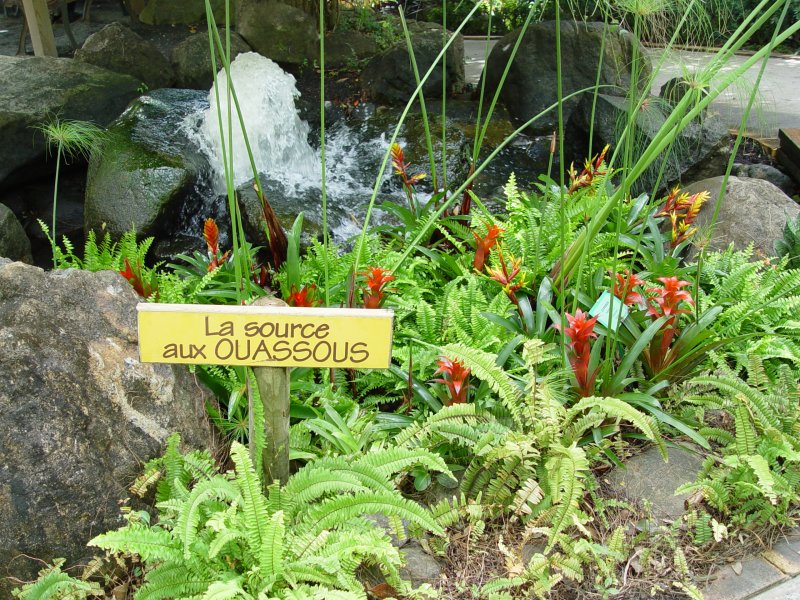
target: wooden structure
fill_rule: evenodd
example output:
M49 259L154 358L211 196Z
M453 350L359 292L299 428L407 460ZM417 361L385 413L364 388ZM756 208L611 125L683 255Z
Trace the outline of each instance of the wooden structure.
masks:
M55 10L59 10L66 34L73 49L77 48L77 43L73 34L69 20L68 4L77 2L80 0L15 0L11 2L22 6L25 17L19 41L18 54L25 54L25 45L27 33L30 32L35 56L58 56L52 26L51 15ZM83 20L88 21L92 0L85 0L83 10Z
M21 38L21 43L24 52L25 34L25 28L29 29L35 56L58 56L51 21L48 0L22 0L25 17L25 24ZM66 7L66 0L61 0L64 8L64 19L69 27Z

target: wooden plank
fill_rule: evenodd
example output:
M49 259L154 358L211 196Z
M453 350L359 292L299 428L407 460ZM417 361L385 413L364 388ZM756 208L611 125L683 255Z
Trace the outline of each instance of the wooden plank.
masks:
M784 128L779 130L780 151L792 161L796 166L800 166L800 128Z
M290 416L290 373L287 367L257 367L253 368L264 416L264 444L262 452L263 483L265 487L276 481L283 485L289 480L289 438ZM249 422L249 447L251 458L255 464L255 442L253 397L248 384ZM265 297L255 301L253 305L263 307L287 307L286 303L277 298Z
M58 56L51 22L49 9L47 5L47 0L23 0L24 11L26 20L30 33L35 56L45 56L56 57Z

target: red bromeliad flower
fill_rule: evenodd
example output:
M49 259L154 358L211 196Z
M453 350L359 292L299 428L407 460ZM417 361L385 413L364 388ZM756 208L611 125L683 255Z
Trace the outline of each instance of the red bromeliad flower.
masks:
M578 386L579 393L584 397L591 396L594 391L594 384L599 368L595 369L593 373L589 374L590 348L590 340L597 337L594 328L598 317L586 318L590 316L579 308L575 315L565 314L569 325L564 331L565 335L569 337L570 361ZM554 324L555 329L561 330L561 324Z
M596 178L607 174L606 170L600 169L603 165L606 155L609 149L609 145L606 145L600 154L591 160L587 159L580 175L577 174L572 164L570 167L570 186L567 191L571 193L579 189L591 186Z
M287 302L290 306L297 307L312 307L321 304L321 300L315 298L317 287L313 284L307 286L303 285L299 291L293 285Z
M404 186L411 188L426 177L424 173L409 176L407 171L411 163L405 163L404 152L400 144L394 143L391 148L391 159L393 168L395 174L400 176Z
M693 306L694 302L689 291L680 289L690 284L689 282L680 280L676 277L663 277L658 279L664 286L659 288L649 288L648 292L658 294L650 299L656 306L650 305L647 312L654 320L663 317L668 317L661 330L661 339L657 349L658 354L649 358L650 364L654 366L654 371L658 371L663 363L672 341L679 330L676 325L677 317L681 314L691 313L689 309L679 308L680 302L686 302Z
M468 386L468 380L471 369L467 368L461 361L453 360L441 354L437 363L439 367L435 374L442 373L445 377L433 380L447 386L450 396L448 405L466 403L467 399Z
M214 218L207 218L204 223L203 231L203 235L207 245L210 261L208 267L209 273L224 263L231 251L229 251L220 256L219 251L219 230Z
M384 293L386 284L396 278L390 272L378 267L369 267L368 270L362 273L366 278L367 289L363 290L364 308L379 308L383 303L385 299Z
M134 289L141 297L146 298L150 296L154 291L151 285L142 279L142 268L140 264L137 264L135 270L131 265L129 259L125 256L124 263L124 269L119 272L134 288Z
M662 277L657 280L663 283L663 287L657 288L649 288L647 292L652 292L658 295L650 299L658 305L656 307L650 306L647 313L656 319L664 316L673 317L679 314L689 313L690 311L686 309L680 309L679 305L681 301L685 301L691 304L695 304L689 291L680 289L690 284L690 282L680 280L674 277Z
M500 235L504 230L496 225L491 225L488 229L487 234L482 237L474 231L472 232L476 242L476 250L473 265L474 269L480 272L483 270L486 258L488 256L491 249L497 242Z
M667 196L664 207L656 216L669 216L672 228L671 245L674 248L693 235L697 229L694 223L704 203L709 199L710 195L707 190L690 195L685 192L681 194L679 188L675 187Z
M613 294L622 301L626 306L641 305L645 303L644 298L641 294L632 291L634 287L643 285L645 282L636 275L625 269L622 274L618 273L615 275L616 281L613 287Z

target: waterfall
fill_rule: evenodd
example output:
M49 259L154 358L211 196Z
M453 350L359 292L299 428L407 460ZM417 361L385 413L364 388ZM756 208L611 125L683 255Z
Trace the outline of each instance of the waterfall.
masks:
M235 90L255 163L258 171L287 185L302 189L311 185L320 186L320 161L317 152L308 144L309 125L299 118L294 101L299 95L294 77L281 69L275 62L251 51L238 56L230 65L232 83ZM196 127L196 141L212 167L216 187L221 191L225 188L223 148L220 139L216 91L212 88L209 94L209 108L201 115ZM234 185L238 186L254 178L235 104L231 101L233 140L232 144ZM228 139L228 122L227 75L222 69L217 78L224 135Z

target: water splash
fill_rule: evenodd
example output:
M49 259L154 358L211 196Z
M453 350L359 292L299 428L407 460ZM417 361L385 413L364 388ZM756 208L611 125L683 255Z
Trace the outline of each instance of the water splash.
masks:
M258 171L287 185L302 189L314 184L319 185L320 175L320 161L317 152L308 144L309 125L298 116L294 101L300 94L295 85L295 78L281 69L275 62L251 51L238 56L230 65L232 83L236 92L245 127ZM195 138L202 152L207 156L213 172L214 183L221 192L225 187L223 150L220 137L216 94L213 88L209 93L209 108L200 115L198 121L189 129L195 129ZM237 187L253 178L253 174L236 108L232 105L232 144L234 183ZM217 76L224 135L228 139L228 122L227 77L223 69Z

